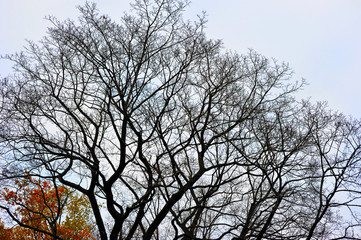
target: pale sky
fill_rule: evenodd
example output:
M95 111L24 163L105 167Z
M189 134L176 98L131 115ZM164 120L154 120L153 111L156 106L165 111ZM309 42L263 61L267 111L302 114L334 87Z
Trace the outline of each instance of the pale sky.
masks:
M312 101L328 101L330 108L361 119L361 0L197 0L193 0L185 15L188 18L193 18L203 10L207 12L208 19L207 34L209 38L222 39L224 43L224 47L244 54L250 48L267 57L272 57L281 62L288 62L295 73L293 79L300 80L304 77L309 84L305 87L300 96L304 98L311 97ZM48 15L56 16L60 20L68 18L76 19L79 14L75 6L84 4L85 0L0 0L0 54L12 53L22 50L26 39L37 41L46 34L46 28L51 24L43 18ZM98 7L102 13L110 15L114 20L118 20L129 7L130 0L97 0ZM4 78L11 70L11 65L4 60L0 60L0 75Z

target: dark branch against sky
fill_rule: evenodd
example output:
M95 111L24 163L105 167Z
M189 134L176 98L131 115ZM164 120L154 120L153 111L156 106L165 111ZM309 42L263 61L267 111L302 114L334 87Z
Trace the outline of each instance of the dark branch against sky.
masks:
M234 50L241 53L247 52L249 47L268 57L273 57L279 61L288 62L295 73L294 77L296 81L305 78L309 84L299 96L303 98L312 97L312 101L328 101L331 108L355 117L361 118L361 109L358 105L361 101L361 34L358 27L361 20L361 2L357 0L338 1L334 0L303 1L299 0L289 1L280 0L272 1L231 0L226 3L222 1L197 0L192 2L186 13L186 18L193 18L203 10L207 12L208 21L206 29L208 37L223 40L225 48ZM43 19L47 15L53 15L61 19L69 18L74 19L79 15L75 5L82 5L85 1L18 0L16 1L2 1L0 12L0 54L6 54L21 50L25 43L24 39L39 40L45 33L50 23ZM119 19L123 11L129 10L129 0L116 1L110 0L96 1L100 11L108 14L114 19ZM0 70L1 76L5 76L11 71L9 62L1 59Z

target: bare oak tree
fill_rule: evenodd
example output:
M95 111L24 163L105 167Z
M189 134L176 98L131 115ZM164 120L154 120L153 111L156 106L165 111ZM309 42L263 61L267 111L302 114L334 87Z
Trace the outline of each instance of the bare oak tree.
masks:
M204 16L196 22L183 21L182 14L188 2L159 0L135 2L132 6L133 14L125 14L118 23L99 13L94 3L79 7L81 14L78 21L61 21L49 16L52 26L45 37L38 43L30 42L24 52L5 57L15 63L14 75L1 80L0 139L1 149L2 179L8 181L29 175L55 181L88 196L101 240L132 239L323 239L360 238L357 234L361 221L358 210L360 202L360 181L361 127L360 122L328 110L324 104L313 105L307 101L297 102L293 95L304 84L290 81L292 73L287 64L268 59L252 51L244 55L224 50L221 42L207 39L204 33ZM11 207L1 204L1 208L11 211ZM337 209L343 210L341 215L337 215Z

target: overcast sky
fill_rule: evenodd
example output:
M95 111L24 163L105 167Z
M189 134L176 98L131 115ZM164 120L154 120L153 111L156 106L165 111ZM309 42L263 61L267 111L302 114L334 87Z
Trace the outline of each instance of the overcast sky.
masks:
M309 85L305 87L301 95L303 98L310 97L312 101L328 101L330 108L361 119L361 0L197 0L193 0L185 15L188 18L193 18L203 10L207 12L208 19L207 32L209 38L223 39L224 47L244 54L250 48L267 57L272 57L280 61L288 62L295 73L294 80L306 79ZM85 0L0 0L0 54L14 53L21 50L25 44L25 39L37 41L46 34L46 28L51 24L43 18L49 14L62 19L70 18L75 19L78 15L78 11L75 6L84 4ZM129 0L97 0L98 7L102 13L110 15L115 21L122 17L123 12L129 10ZM4 60L0 60L0 75L4 78L11 70L11 65Z

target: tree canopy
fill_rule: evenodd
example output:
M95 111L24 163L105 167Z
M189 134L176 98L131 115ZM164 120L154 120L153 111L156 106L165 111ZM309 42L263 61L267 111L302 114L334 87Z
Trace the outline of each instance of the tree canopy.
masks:
M50 179L54 186L61 185L88 198L100 240L144 239L358 239L361 221L359 217L361 136L361 122L329 110L325 103L313 103L293 97L305 83L292 81L292 72L287 64L267 58L251 50L245 55L225 50L221 41L208 39L204 31L206 19L202 16L195 22L184 20L182 14L188 3L184 1L138 0L132 6L133 12L125 15L116 23L106 15L100 14L94 4L88 3L80 8L79 20L60 21L53 17L48 18L52 25L43 39L38 43L30 42L23 52L4 57L14 62L14 75L1 79L0 134L2 180L37 178L43 184ZM6 199L0 201L0 206L16 218ZM50 229L46 234L56 239L67 239ZM78 212L66 215L75 219ZM26 226L41 232L41 227ZM69 210L79 207L70 205Z

